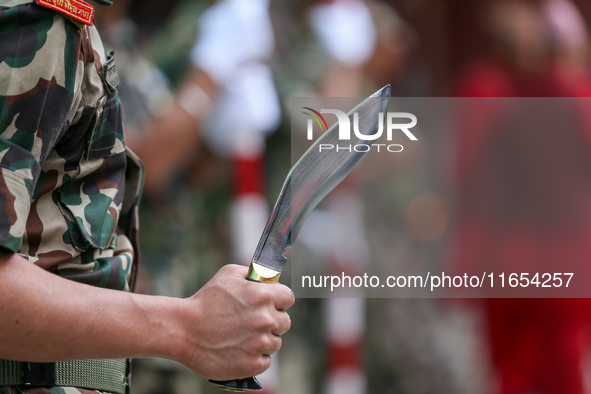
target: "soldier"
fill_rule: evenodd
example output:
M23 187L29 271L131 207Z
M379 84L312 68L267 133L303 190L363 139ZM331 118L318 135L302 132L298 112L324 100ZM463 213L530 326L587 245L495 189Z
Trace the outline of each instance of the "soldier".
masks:
M138 262L136 241L138 227L136 214L142 182L141 164L124 143L117 89L118 81L113 54L106 55L97 32L92 24L93 6L78 0L0 0L0 364L0 393L83 393L93 390L124 394L128 389L126 357L163 357L180 362L203 376L218 380L241 378L258 374L270 367L270 355L280 349L281 335L289 329L290 321L284 310L293 304L291 292L284 285L264 286L244 280L247 267L225 266L196 294L186 299L149 296L132 294Z

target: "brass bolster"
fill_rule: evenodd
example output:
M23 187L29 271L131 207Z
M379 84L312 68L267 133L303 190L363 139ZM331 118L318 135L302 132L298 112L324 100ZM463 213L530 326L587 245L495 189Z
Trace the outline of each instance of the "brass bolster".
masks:
M252 262L249 268L248 274L247 275L247 279L263 283L278 283L281 272L268 268L256 263Z

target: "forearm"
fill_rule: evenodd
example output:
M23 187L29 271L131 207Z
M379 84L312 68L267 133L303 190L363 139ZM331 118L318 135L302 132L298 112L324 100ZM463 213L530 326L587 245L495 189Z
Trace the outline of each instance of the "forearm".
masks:
M94 287L74 282L45 271L18 255L0 252L0 358L23 361L44 362L88 358L102 358L163 357L186 363L182 344L185 334L182 321L182 300L171 298L142 295Z
M218 88L206 73L198 69L192 69L181 86L173 104L167 113L153 120L143 132L143 138L134 148L144 164L146 171L144 189L146 193L158 193L171 174L190 163L194 157L201 139L200 132L200 124L207 117L211 103L216 97ZM202 96L187 95L182 94L195 89L201 90Z
M241 378L262 373L271 363L270 355L277 351L281 345L281 335L289 329L290 319L284 311L294 303L291 291L284 285L263 285L245 280L247 266L226 265L196 294L186 299L148 296L94 287L67 280L44 270L17 255L0 252L0 358L20 361L43 362L89 358L114 358L163 357L182 363L201 375L218 380Z

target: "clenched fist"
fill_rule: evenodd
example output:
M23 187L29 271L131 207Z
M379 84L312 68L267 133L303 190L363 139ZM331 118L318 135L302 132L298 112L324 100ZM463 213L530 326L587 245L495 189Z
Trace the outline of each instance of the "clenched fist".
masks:
M290 288L281 284L263 284L246 280L247 267L235 265L226 265L201 289L193 296L183 301L183 322L188 338L185 360L180 360L194 371L210 379L221 380L239 379L260 374L272 365L270 356L281 348L281 336L290 329L291 322L286 310L295 302Z

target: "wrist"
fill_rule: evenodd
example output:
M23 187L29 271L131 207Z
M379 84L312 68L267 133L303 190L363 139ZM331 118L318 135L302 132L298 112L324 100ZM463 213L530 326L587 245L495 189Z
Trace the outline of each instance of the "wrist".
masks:
M175 360L188 367L195 356L197 345L196 333L197 329L195 326L196 319L192 318L192 316L195 312L195 298L186 298L184 299L178 299L179 303L180 313L176 316L180 316L179 323L180 333L177 354L179 358Z
M179 298L156 296L145 296L149 297L150 301L146 310L146 327L151 327L147 333L147 337L145 353L144 357L157 357L166 358L184 364L187 357L187 331L183 322L183 306L184 300Z

